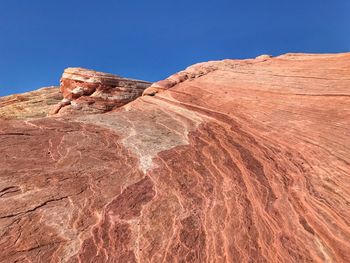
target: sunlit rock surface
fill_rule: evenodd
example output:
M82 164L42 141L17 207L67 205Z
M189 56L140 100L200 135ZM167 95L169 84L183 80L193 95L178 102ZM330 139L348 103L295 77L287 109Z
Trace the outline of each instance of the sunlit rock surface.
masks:
M60 113L60 115L84 114L101 113L107 112L124 105L142 95L143 91L152 84L149 82L124 78L116 75L80 68L66 68L62 76L60 89L64 97L62 101L52 110L52 114Z
M0 97L0 119L18 119L33 118L44 117L48 116L53 106L60 102L64 98L60 92L58 87L48 87L46 88L42 88L38 90L21 94L10 95L4 97Z
M330 55L289 54L273 58L265 56L247 60L226 60L195 65L145 90L143 96L119 108L103 114L76 114L35 119L0 121L0 144L2 156L0 160L0 262L348 262L350 255L350 63L350 53Z

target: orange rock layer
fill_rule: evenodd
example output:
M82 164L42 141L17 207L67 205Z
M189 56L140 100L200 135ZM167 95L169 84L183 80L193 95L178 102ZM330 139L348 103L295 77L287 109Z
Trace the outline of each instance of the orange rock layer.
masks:
M156 96L143 96L115 110L101 114L69 115L27 120L0 120L0 144L2 156L0 160L0 262L347 262L350 257L350 139L350 53L323 55L289 54L273 58L267 56L245 60L228 60L198 64L148 89L144 93Z

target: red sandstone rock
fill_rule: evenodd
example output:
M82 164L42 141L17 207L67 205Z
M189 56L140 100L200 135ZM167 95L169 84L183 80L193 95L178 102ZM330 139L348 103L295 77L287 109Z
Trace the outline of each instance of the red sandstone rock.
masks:
M124 105L129 102L134 100L142 94L143 90L151 85L151 83L144 81L123 78L116 75L80 68L67 68L64 72L61 79L61 85L60 89L63 95L64 99L53 109L52 113L55 114L60 113L60 115L69 114L103 113Z
M196 65L162 82L150 94L156 96L143 96L128 104L104 114L70 115L29 120L0 120L0 145L2 156L0 160L0 262L338 262L347 262L350 255L350 144L349 140L350 122L350 53L330 55L289 54L273 58L267 57L245 60L226 60ZM86 96L84 103L89 104L90 97Z

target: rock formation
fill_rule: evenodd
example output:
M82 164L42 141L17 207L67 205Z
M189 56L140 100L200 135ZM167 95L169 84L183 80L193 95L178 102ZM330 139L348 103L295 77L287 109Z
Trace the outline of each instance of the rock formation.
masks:
M76 81L62 81L62 95L72 103L51 117L19 120L0 120L0 145L2 156L0 160L0 262L347 262L350 257L350 72L350 53L327 55L289 54L276 57L263 56L256 59L219 61L197 64L146 89L143 96L118 108L102 114L77 114L71 109L62 116L60 112L73 107L72 102L88 99L93 95L89 85L79 84L85 95L75 98Z
M142 95L143 90L151 85L149 82L124 78L114 75L81 68L67 68L62 75L60 89L63 95L63 100L54 108L52 113L63 115L95 113L103 113L124 105Z
M53 106L59 103L63 98L62 94L60 92L58 87L49 87L45 88L42 88L38 90L21 94L12 95L3 97L0 97L0 119L20 119L33 118L44 117L48 116Z

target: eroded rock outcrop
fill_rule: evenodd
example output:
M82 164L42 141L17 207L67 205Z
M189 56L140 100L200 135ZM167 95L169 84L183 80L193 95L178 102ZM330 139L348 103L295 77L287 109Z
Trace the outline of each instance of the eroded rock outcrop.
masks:
M273 58L266 56L255 59L218 61L196 65L145 91L145 95L121 107L102 114L71 115L25 120L0 120L0 245L0 262L239 262L347 262L350 255L350 139L350 53L322 55L289 54Z
M66 68L62 76L60 89L63 95L63 100L52 110L52 114L60 113L60 115L75 114L103 113L119 107L133 100L142 95L143 90L152 85L149 82L124 78L116 75L80 68Z

